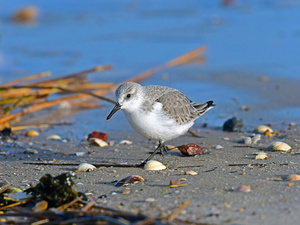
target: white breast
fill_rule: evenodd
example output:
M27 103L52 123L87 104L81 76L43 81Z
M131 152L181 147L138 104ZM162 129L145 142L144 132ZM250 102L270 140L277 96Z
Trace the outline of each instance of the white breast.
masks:
M130 124L135 130L138 133L145 137L158 140L165 141L173 139L185 133L189 128L193 126L194 120L186 124L180 125L176 123L175 119L172 119L165 114L162 109L162 104L158 102L154 104L154 108L151 112L147 112L141 109L139 109L133 112L127 113L129 112L124 112L127 119Z

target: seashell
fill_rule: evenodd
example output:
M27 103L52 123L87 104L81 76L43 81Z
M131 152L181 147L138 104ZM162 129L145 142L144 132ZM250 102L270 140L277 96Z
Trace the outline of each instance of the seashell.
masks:
M144 167L145 170L162 170L166 169L166 166L161 163L161 162L154 160L150 160L147 162L146 163Z
M29 7L25 7L15 12L12 18L13 21L16 22L21 22L26 23L35 21L38 14L38 8L35 6L27 6Z
M184 155L188 156L192 156L198 154L203 154L203 148L200 146L196 144L192 143L191 144L183 145L178 147L178 148L181 152Z
M126 187L123 191L122 189L122 194L125 195L131 194L130 193L131 191L129 187Z
M268 131L272 133L273 133L273 131L270 127L263 125L261 125L257 127L254 129L255 134L256 133L258 133L263 134Z
M268 159L267 154L268 153L263 152L260 152L256 153L255 161L256 160L261 160Z
M118 143L121 145L130 145L134 142L127 140L122 140Z
M18 193L14 194L12 198L14 199L18 199L20 201L26 200L33 197L34 196L25 192L16 192Z
M286 179L288 181L300 181L300 175L298 174L293 174L289 175Z
M117 181L114 186L118 187L130 184L133 184L143 182L144 180L141 176L135 175L131 175L129 176L128 176Z
M269 150L274 151L286 151L284 152L291 150L291 146L290 146L287 144L283 142L277 141L270 143L270 145L268 147Z
M174 185L178 185L177 186L181 184L177 181L175 180L170 180L170 186Z
M244 143L244 144L248 144L246 145L251 144L252 144L252 139L249 137L243 137Z
M237 192L241 192L245 193L250 192L252 191L250 187L245 185L243 185L238 187L233 191Z
M39 136L39 132L38 132L34 130L30 130L26 132L25 135L25 136L30 137L32 137Z
M0 193L1 193L5 192L11 188L10 184L5 181L1 181L0 184Z
M220 145L216 145L216 149L223 149L224 147Z
M90 172L96 169L97 168L93 165L88 163L82 163L78 165L77 170L77 171L82 172Z
M157 200L154 198L148 198L144 201L147 202L155 202Z
M38 154L38 151L33 149L27 149L22 153L27 154Z
M55 134L53 135L51 135L46 138L46 140L61 140L61 137Z
M104 141L107 141L108 139L108 135L106 133L102 132L93 131L93 132L89 134L87 140L89 141L90 138L96 138L100 139Z
M194 171L190 170L192 171L186 171L185 174L188 175L193 175L191 176L196 175L198 174L198 173Z
M48 202L44 200L43 201L37 202L33 208L32 207L33 212L42 212L47 210L48 206Z
M252 143L254 144L258 144L256 143L261 139L261 135L260 134L256 134L252 139Z
M76 156L82 156L86 154L86 152L76 152L76 154L75 152Z
M107 142L97 138L89 138L89 143L93 145L98 145L96 146L104 147L108 146L108 143Z

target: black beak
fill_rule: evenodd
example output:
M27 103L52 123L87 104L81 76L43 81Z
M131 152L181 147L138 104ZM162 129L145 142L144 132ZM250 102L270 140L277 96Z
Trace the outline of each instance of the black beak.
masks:
M109 120L113 115L114 114L120 109L121 109L121 105L118 103L116 103L116 104L110 113L107 117L107 120Z

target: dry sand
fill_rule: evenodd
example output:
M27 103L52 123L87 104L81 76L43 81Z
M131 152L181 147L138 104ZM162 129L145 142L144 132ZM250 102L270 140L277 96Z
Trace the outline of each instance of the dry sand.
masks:
M270 139L264 135L258 143L247 147L243 143L239 143L241 136L248 136L252 132L234 133L213 129L203 129L199 133L203 138L192 137L188 134L168 143L176 146L185 143L197 143L205 148L205 154L194 157L185 157L177 150L168 152L164 158L159 155L154 157L169 168L162 171L149 171L139 168L126 168L110 167L98 168L92 172L78 172L75 189L86 193L99 194L103 196L98 203L128 211L139 212L154 217L167 216L173 212L187 199L191 200L190 205L179 214L178 218L201 223L218 224L296 224L299 218L300 202L299 196L300 192L298 183L285 181L286 176L297 172L299 168L299 126L291 127L287 126L279 132L279 136ZM8 156L1 156L1 179L9 182L15 187L26 189L29 184L36 184L38 179L46 173L57 175L63 172L75 171L77 166L29 165L23 163L29 162L43 162L55 160L59 163L73 163L78 164L85 162L94 164L105 163L123 163L136 164L147 157L150 149L154 149L155 143L133 133L110 133L110 139L117 143L124 138L133 141L133 145L121 145L117 144L104 148L89 146L86 141L71 140L61 141L45 141L43 132L41 136L32 138L20 136L19 140L14 144L3 143L0 150L9 152ZM129 185L130 195L122 195L123 187L114 187L112 182L129 175L141 175L146 181L142 184ZM275 140L284 141L293 147L291 153L271 152L266 149L269 143ZM179 181L183 177L187 186L175 188L167 188L171 179ZM262 150L267 151L269 159L265 160L255 160L253 153ZM250 185L253 192L245 193L238 193L233 190L242 185ZM27 148L38 150L38 154L23 154ZM184 174L190 170L197 171L197 175L193 176ZM76 157L75 153L81 151L91 153ZM222 145L224 149L216 149L216 145ZM244 164L235 166L229 164ZM293 187L288 185L294 183Z

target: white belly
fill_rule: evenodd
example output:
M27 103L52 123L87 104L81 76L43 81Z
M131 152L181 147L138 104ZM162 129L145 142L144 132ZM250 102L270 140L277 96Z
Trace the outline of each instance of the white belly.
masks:
M130 124L135 130L138 133L147 138L159 140L163 141L167 141L178 137L187 132L189 128L193 126L194 120L186 124L181 125L176 123L175 119L171 119L162 113L160 108L158 108L146 114L144 111L138 110L135 112L128 113L124 112L127 119Z

